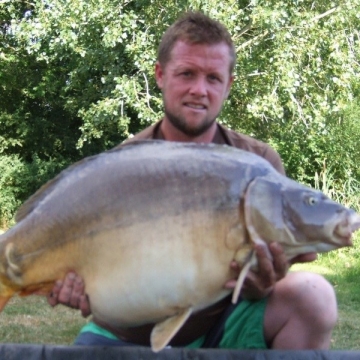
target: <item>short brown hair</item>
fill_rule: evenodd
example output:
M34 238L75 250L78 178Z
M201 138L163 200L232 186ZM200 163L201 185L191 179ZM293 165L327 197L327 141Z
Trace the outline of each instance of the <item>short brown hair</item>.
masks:
M230 63L230 73L232 73L234 69L236 61L236 54L234 45L230 34L224 25L217 21L212 19L200 12L187 12L165 31L162 37L158 50L158 61L164 67L170 59L171 52L176 42L179 40L192 44L205 44L212 45L224 42L228 45L231 60Z

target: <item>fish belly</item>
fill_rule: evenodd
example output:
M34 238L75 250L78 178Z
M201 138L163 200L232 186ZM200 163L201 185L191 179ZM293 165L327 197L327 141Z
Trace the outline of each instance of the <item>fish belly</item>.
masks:
M235 212L230 216L226 211L224 215L218 214L216 218L211 214L190 212L185 216L171 216L144 222L125 228L115 228L98 234L92 241L93 252L97 254L93 262L89 263L84 272L86 291L89 295L93 315L98 319L118 327L129 327L157 321L175 314L182 309L191 307L196 311L211 305L227 295L230 291L223 288L225 282L234 276L229 265L234 256L235 248L226 243L227 234L237 221Z

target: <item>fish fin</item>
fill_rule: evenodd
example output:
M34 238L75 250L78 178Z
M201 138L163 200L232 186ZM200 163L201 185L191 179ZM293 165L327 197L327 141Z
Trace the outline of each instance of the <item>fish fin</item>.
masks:
M37 207L41 200L43 200L53 189L56 184L57 184L61 177L59 176L51 180L46 183L34 194L27 200L23 203L16 213L15 216L15 220L16 222L20 222L22 220L28 215Z
M232 299L232 303L235 304L238 300L242 286L247 275L251 267L254 263L256 260L256 256L255 251L252 251L249 258L245 264L243 266L241 270L235 287L233 292Z
M15 215L15 221L18 223L30 214L49 194L53 192L53 191L60 182L64 178L70 173L74 171L76 168L80 168L95 160L104 156L106 152L95 155L87 157L69 166L64 170L63 170L55 177L47 182L43 185L28 199L24 202L18 210Z
M192 312L192 307L184 309L176 314L177 315L172 316L161 322L156 324L152 331L151 336L151 346L153 351L157 352L163 349L171 340L174 336L184 324L190 316Z
M7 275L14 281L21 277L22 273L20 268L15 262L15 257L14 252L15 254L15 248L14 244L10 242L6 245L5 250L5 257L7 261Z
M10 296L11 297L0 296L0 312L1 312L10 299L12 297Z

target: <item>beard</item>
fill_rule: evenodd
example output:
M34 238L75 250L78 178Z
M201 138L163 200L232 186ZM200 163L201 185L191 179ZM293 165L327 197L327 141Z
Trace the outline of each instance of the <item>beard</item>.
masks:
M206 118L198 124L193 126L188 124L188 122L183 117L179 117L171 113L165 108L165 114L171 124L178 130L184 134L189 137L197 137L201 135L207 131L214 123L216 119L216 117L213 119L208 119Z

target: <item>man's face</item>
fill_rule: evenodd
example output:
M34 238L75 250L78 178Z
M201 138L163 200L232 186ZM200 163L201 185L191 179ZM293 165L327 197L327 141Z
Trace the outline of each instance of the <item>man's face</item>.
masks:
M177 41L172 50L170 59L163 68L158 62L155 69L156 81L163 94L163 99L165 110L165 118L177 129L189 136L198 136L204 133L215 121L221 110L224 100L227 98L233 79L229 72L231 59L228 46L224 43L220 43L215 45L191 44L181 41Z

